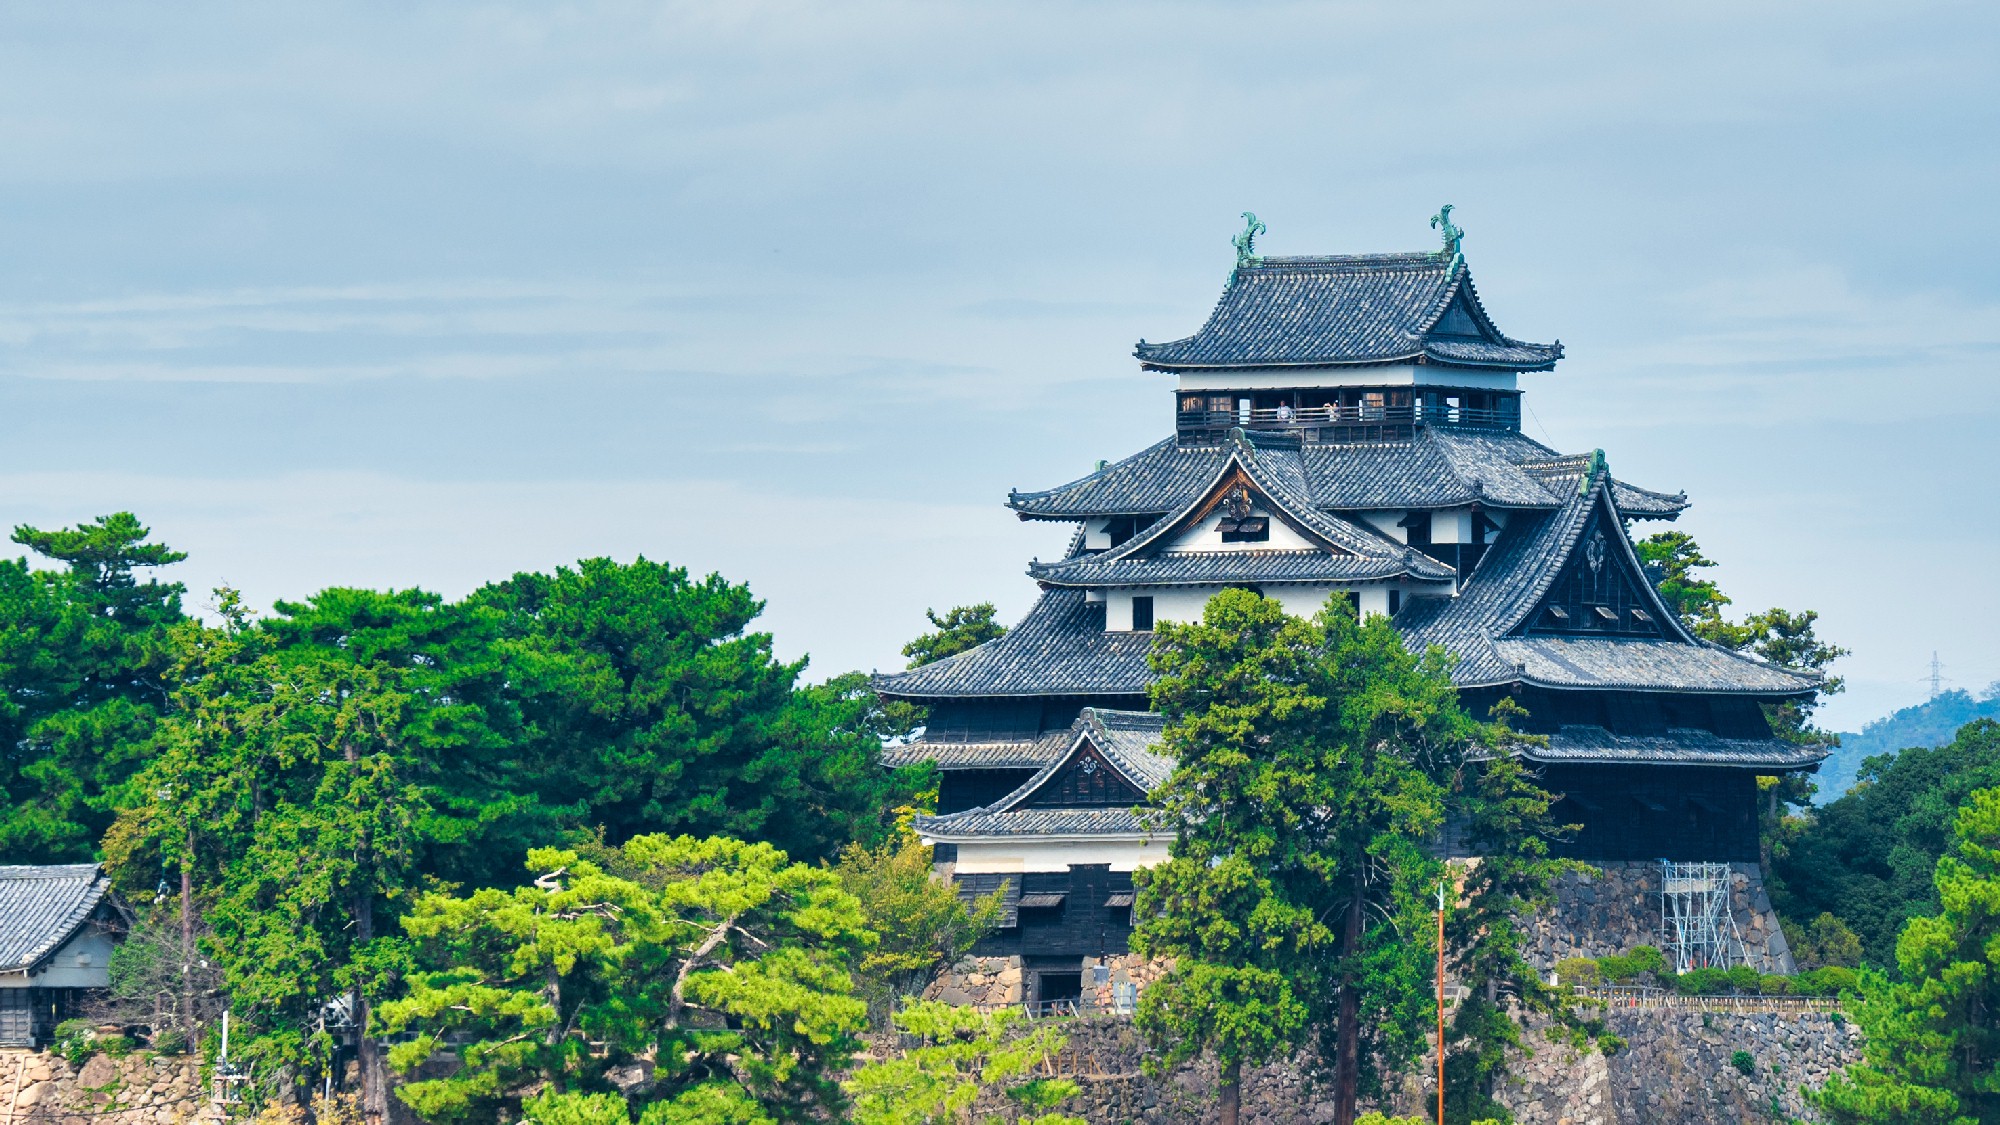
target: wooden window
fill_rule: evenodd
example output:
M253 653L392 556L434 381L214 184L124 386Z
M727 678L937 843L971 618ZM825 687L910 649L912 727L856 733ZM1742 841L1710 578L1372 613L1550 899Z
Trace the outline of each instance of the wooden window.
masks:
M1432 513L1425 511L1411 511L1396 525L1406 529L1406 543L1417 548L1432 545Z
M1151 631L1154 626L1154 600L1152 596L1133 596L1132 601L1132 630L1137 631Z
M1224 518L1219 525L1222 542L1229 543L1265 542L1269 540L1269 519L1265 517L1250 517L1239 520Z

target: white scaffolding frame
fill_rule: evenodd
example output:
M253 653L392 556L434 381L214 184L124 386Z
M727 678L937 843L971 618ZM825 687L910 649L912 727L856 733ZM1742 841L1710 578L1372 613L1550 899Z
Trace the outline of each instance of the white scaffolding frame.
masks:
M1732 888L1732 870L1727 863L1679 863L1661 860L1662 950L1676 974L1704 967L1726 968L1748 962L1730 903Z

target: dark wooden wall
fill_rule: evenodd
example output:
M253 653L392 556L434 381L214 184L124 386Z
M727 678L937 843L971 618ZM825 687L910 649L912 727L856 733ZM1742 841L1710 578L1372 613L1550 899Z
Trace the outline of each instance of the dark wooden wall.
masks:
M1553 811L1558 823L1580 823L1581 829L1554 847L1559 855L1588 860L1756 861L1759 857L1756 823L1757 790L1754 773L1746 770L1644 766L1547 766L1542 775L1541 786L1562 796Z
M1019 910L1017 925L999 930L982 941L974 951L976 955L1079 958L1118 955L1129 951L1131 908L1104 905L1113 894L1131 894L1133 886L1130 872L1112 872L1108 864L1074 865L1066 872L1029 872L1019 876L1022 894L1065 894L1062 907ZM963 879L992 880L993 876L971 876Z

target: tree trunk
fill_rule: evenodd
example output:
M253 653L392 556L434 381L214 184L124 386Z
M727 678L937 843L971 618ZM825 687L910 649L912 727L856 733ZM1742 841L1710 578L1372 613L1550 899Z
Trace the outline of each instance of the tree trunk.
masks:
M199 1055L199 1043L194 1012L194 923L193 919L191 866L193 846L193 831L191 826L188 831L188 857L182 860L180 874L180 928L181 980L179 1014L181 1026L190 1053Z
M1240 1060L1232 1060L1223 1068L1220 1091L1220 1125L1238 1125L1240 1108L1240 1098L1242 1065Z
M1358 984L1351 968L1342 974L1337 1027L1335 1099L1334 1125L1354 1125L1358 1098L1359 1060L1359 1005ZM1353 863L1353 884L1343 938L1343 955L1351 959L1358 952L1362 934L1364 880L1361 860L1357 857Z
M356 1026L357 1061L361 1085L361 1109L366 1125L385 1125L388 1111L386 1065L378 1044L369 1036L370 1006L361 988L357 987L352 994L354 1022ZM373 936L373 909L372 896L363 890L356 893L354 903L357 944L367 943Z

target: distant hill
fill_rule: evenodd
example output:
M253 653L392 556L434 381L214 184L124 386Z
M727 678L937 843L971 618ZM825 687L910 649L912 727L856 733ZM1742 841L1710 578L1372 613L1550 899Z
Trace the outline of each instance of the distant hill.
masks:
M1944 692L1927 702L1902 709L1866 724L1860 733L1840 733L1841 746L1826 760L1816 776L1818 803L1825 803L1842 795L1852 784L1865 758L1914 746L1937 746L1951 742L1959 727L1978 718L2000 718L2000 682L1996 682L1976 697L1961 689Z

